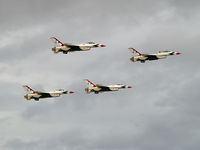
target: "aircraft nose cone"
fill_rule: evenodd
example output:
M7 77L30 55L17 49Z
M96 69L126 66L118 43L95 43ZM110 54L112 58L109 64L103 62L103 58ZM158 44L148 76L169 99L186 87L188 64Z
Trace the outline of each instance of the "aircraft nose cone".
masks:
M73 94L74 92L73 91L69 91L69 94Z
M106 45L102 44L100 44L100 47L106 47Z
M132 86L127 86L127 88L132 88Z
M176 55L180 55L182 53L177 52Z

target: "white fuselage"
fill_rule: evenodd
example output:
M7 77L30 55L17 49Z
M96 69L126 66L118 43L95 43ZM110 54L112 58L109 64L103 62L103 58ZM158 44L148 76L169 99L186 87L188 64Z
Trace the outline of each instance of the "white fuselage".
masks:
M152 60L163 59L167 57L167 56L174 55L178 55L181 53L169 51L160 51L160 52L152 54L143 54L136 56L135 56L130 59L134 62L139 61L143 62L147 60Z
M99 85L97 83L96 87L91 87L85 88L86 93L88 93L88 94L92 92L96 93L96 94L100 92L113 91L118 91L119 89L126 88L131 88L131 86L127 86L119 84L115 85L111 85L107 86Z
M69 52L80 51L87 51L91 49L91 48L100 47L104 47L106 46L101 44L97 44L93 43L95 44L91 44L87 43L83 44L70 45L66 43L67 44L65 44L62 46L52 48L52 49L54 52L55 53L61 52L65 53L65 54Z
M46 92L42 92L36 91L33 93L26 94L24 97L28 100L34 99L37 100L41 98L44 98L57 97L61 96L63 94L67 94L64 90L60 90L58 91Z
M79 49L82 50L86 50L84 51L89 50L95 46L95 44L77 44L77 47L80 47L76 49L79 50ZM71 49L71 47L69 46L67 46L67 44L61 47L57 47L63 50L66 50L67 51Z

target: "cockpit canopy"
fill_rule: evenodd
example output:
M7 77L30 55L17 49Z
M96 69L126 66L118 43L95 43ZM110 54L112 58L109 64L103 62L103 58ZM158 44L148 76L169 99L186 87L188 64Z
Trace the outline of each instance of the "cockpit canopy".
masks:
M58 89L58 91L64 91L64 89Z
M93 42L88 42L88 44L96 44Z
M159 51L159 53L167 52L171 52L169 50L165 50L163 51Z

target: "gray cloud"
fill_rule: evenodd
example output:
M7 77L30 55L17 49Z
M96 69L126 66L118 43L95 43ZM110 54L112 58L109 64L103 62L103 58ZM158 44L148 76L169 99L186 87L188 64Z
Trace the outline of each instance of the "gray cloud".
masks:
M199 149L199 127L200 123L198 117L200 112L198 106L200 71L198 67L199 63L199 18L199 1L180 1L175 0L159 1L155 0L145 1L138 0L130 1L61 1L21 1L16 2L12 1L0 1L0 8L1 31L0 40L1 57L0 66L1 109L0 114L1 149L9 150L18 149L43 150L47 149L102 150L161 149L167 150L176 149ZM54 55L51 50L53 43L49 40L50 36L57 36L62 42L80 43L91 41L107 44L106 48L94 49L90 51L73 53L66 55L60 54ZM55 99L42 100L38 102L32 101L25 101L23 97L24 92L20 85L27 84L34 89L47 91L62 88L75 91L73 95L64 95ZM133 47L145 53L154 52L167 49L182 52L181 56L171 56L166 59L144 63L133 63L129 60L132 54L128 51L128 47ZM85 84L83 79L87 78L96 83L110 84L121 83L134 86L134 88L96 95L92 94L88 95L84 93Z

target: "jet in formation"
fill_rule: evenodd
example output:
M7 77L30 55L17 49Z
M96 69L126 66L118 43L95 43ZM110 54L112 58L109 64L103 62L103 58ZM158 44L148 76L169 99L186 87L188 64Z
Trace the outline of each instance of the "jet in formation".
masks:
M75 92L71 91L66 91L62 89L56 90L57 91L47 92L35 91L28 86L26 85L23 86L27 93L24 97L25 98L28 100L34 99L35 101L39 101L40 98L45 98L58 97L62 95L63 94L71 94Z
M68 52L83 51L87 51L91 49L91 48L104 47L106 46L103 44L97 44L93 42L90 42L82 44L77 44L63 43L56 38L54 37L49 38L54 42L55 46L55 47L52 48L52 50L56 55L56 53L63 52L63 54L67 54Z
M87 79L85 79L86 83L90 86L86 88L85 89L86 93L88 93L88 94L92 92L94 92L96 94L104 92L113 91L118 91L120 89L129 88L133 88L130 86L120 84L112 85L108 85L108 86L100 84L96 84L96 85L92 83L92 82Z
M151 60L163 59L167 57L167 56L174 55L179 55L182 53L165 50L167 51L159 51L158 53L152 54L142 54L133 48L129 48L129 49L134 55L135 56L129 59L134 62L139 61L142 63L145 63L146 60L152 61Z

